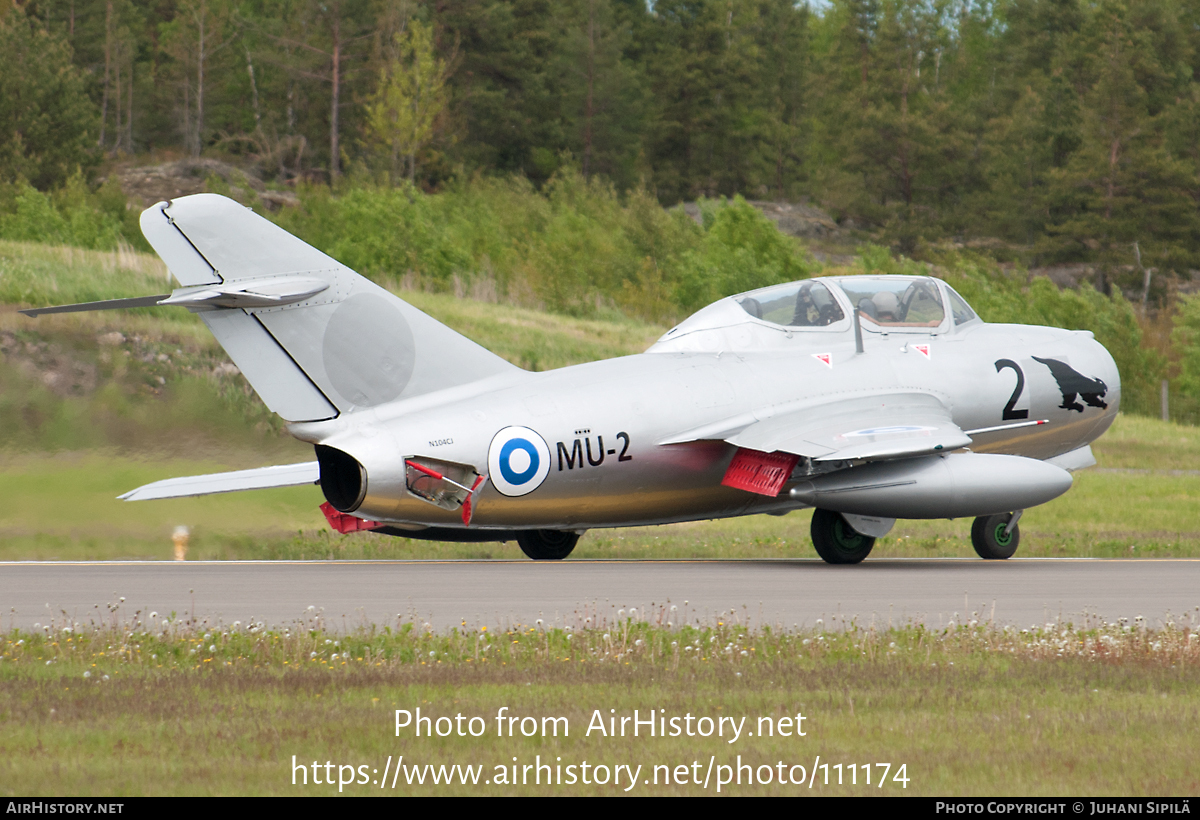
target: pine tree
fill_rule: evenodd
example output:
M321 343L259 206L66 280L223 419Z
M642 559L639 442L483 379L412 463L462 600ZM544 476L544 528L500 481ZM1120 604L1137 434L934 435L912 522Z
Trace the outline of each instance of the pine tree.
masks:
M389 158L392 183L396 183L402 174L411 183L416 177L419 153L432 141L436 121L444 112L448 98L446 84L449 73L446 63L435 54L431 29L413 17L408 22L407 28L394 36L395 56L381 72L379 86L367 107L367 128L370 141L384 148Z
M1134 287L1141 284L1141 273L1132 271L1134 241L1138 243L1142 265L1181 271L1197 263L1196 241L1200 236L1195 196L1200 188L1194 169L1168 151L1161 91L1171 75L1163 70L1153 31L1136 25L1129 7L1116 0L1102 2L1074 45L1086 91L1083 97L1082 142L1065 166L1051 173L1051 221L1043 247L1059 254L1069 254L1098 263L1100 288L1108 290L1114 278Z
M98 131L97 111L88 99L84 75L72 65L70 50L62 37L47 32L39 22L27 16L21 8L15 6L0 21L0 181L24 180L43 190L62 184L78 169L92 170L100 160L95 145Z
M641 131L644 126L645 103L641 76L625 57L624 50L629 45L630 29L623 23L621 11L611 0L572 0L558 5L556 9L561 42L557 75L562 99L562 114L566 146L578 160L584 179L602 173L624 189L637 184L637 168Z
M973 144L960 111L941 81L940 56L952 48L945 4L920 5L895 1L876 4L855 0L841 4L835 50L840 59L833 78L839 89L826 110L832 137L838 142L844 167L857 177L864 198L857 203L867 217L887 224L890 237L909 253L925 230L941 230L941 222L953 216L955 206L963 197L964 180L969 180Z

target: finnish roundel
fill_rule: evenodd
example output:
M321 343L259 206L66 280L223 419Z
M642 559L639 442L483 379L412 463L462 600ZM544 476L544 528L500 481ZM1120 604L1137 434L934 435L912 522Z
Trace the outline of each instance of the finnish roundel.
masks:
M501 430L493 439L489 448L488 463L490 480L499 492L506 496L513 497L526 495L542 484L550 470L551 456L548 446L540 435L529 428L514 426Z

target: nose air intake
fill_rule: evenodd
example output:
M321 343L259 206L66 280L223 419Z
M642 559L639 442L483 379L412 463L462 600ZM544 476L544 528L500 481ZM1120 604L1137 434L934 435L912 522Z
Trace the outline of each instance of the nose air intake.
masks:
M321 489L327 501L339 512L350 513L358 509L364 499L367 485L365 468L354 458L341 450L322 445L316 445L315 449L319 467Z

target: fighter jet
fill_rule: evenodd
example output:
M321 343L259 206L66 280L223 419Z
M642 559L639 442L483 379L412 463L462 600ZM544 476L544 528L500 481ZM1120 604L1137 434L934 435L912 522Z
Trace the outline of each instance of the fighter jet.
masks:
M642 354L540 372L522 370L424 314L396 296L230 199L205 193L156 204L141 215L141 230L182 286L169 294L23 311L32 314L154 305L175 305L197 314L268 407L286 421L291 435L314 446L314 462L160 481L125 493L124 500L143 500L318 483L327 502L321 506L334 529L446 541L516 541L530 559L567 558L584 531L812 509L811 538L819 556L831 564L860 563L898 519L974 518L971 541L981 558L1004 559L1017 550L1021 512L1065 493L1075 470L1094 464L1089 445L1109 427L1119 409L1120 379L1113 359L1089 332L984 322L948 283L928 276L872 275L818 277L724 298L679 323Z

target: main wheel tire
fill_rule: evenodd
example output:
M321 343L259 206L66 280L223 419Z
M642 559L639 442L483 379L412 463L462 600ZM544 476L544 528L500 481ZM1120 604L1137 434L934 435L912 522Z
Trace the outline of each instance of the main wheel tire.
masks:
M826 510L816 509L813 514L810 532L815 549L823 560L831 564L857 564L868 556L874 546L875 538L861 534L854 530L841 514Z
M530 558L536 560L561 560L567 557L573 551L580 537L578 533L566 531L546 530L529 530L516 533L516 540L522 551Z
M1006 533L1008 525L1012 518L1011 513L977 517L972 525L971 536L974 549L981 558L991 560L1000 560L1009 558L1014 554L1019 544L1020 536L1019 526L1015 525Z

